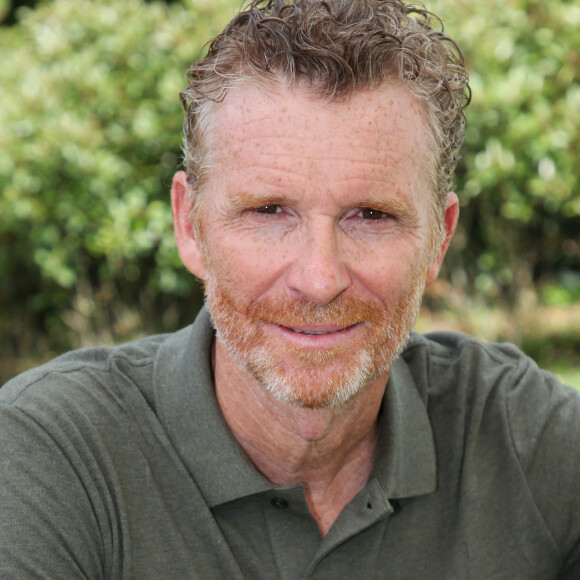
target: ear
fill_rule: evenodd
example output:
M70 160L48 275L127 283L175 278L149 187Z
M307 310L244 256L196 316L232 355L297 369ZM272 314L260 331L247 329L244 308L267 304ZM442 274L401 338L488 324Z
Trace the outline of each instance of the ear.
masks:
M436 279L439 273L440 268L457 226L459 214L459 203L457 195L452 191L447 194L447 202L444 217L444 231L445 235L444 240L428 267L425 285L425 288L429 287Z
M172 184L171 197L174 227L174 231L178 249L181 259L187 269L199 278L203 280L205 276L205 268L202 248L196 237L191 220L191 201L189 192L191 187L188 181L187 173L183 171L179 171L174 175Z

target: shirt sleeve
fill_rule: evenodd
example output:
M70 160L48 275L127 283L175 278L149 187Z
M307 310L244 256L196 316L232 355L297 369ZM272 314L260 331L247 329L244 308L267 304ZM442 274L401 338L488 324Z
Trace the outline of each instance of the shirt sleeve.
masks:
M538 509L555 543L561 551L562 564L559 580L571 580L580 578L580 393L570 387L563 386L552 374L539 370L531 360L527 359L519 368L520 374L507 399L507 407L514 446Z
M74 457L69 456L65 420L63 425L45 425L47 417L16 406L0 403L0 578L68 578L103 578L105 548L96 513L98 509L90 494L90 473L83 473Z

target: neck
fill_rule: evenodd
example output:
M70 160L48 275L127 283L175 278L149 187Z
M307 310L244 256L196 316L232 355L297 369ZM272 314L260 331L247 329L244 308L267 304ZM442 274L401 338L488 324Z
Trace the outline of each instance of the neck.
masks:
M257 469L271 482L279 486L299 483L303 485L310 510L324 536L349 501L364 487L372 470L379 432L377 419L388 376L388 372L368 385L356 396L339 408L309 409L292 406L278 400L234 362L218 340L215 345L214 368L217 399L225 419L238 442Z

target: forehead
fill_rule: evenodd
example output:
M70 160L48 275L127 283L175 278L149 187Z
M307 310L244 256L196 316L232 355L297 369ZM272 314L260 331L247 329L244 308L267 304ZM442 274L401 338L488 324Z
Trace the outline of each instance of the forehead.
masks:
M248 84L235 86L229 90L223 102L217 105L213 126L219 133L243 138L247 129L261 123L269 123L271 128L290 129L294 132L315 133L318 128L339 132L346 121L348 130L363 133L378 140L386 136L380 134L381 129L390 132L406 131L411 138L423 140L426 127L424 110L417 97L397 82L379 88L356 91L351 95L340 100L323 100L298 86L290 88L280 83L270 83L259 87Z
M310 178L317 185L353 181L387 182L406 189L425 189L426 177L423 170L428 160L426 117L420 101L399 83L376 89L355 92L349 98L338 101L323 101L298 88L290 88L280 85L269 85L268 90L252 86L238 86L231 89L222 103L215 107L212 122L214 155L224 163L220 170L239 179L252 175L259 179L277 176L280 183L291 183L294 177L304 183Z

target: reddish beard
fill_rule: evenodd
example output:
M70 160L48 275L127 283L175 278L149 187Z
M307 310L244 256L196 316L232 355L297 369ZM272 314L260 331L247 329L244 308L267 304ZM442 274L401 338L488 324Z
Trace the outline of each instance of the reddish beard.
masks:
M394 360L403 349L419 311L424 286L425 268L420 268L399 300L390 307L381 302L364 300L354 293L340 295L327 305L321 306L310 302L307 298L288 295L256 300L245 308L235 302L235 293L227 283L221 283L213 273L206 273L206 299L218 337L239 365L278 399L289 404L307 408L335 407L346 402L372 381L389 370ZM291 329L328 324L343 328L360 325L352 340L346 340L337 346L326 348L311 348L288 345L267 335L263 329L271 324Z

